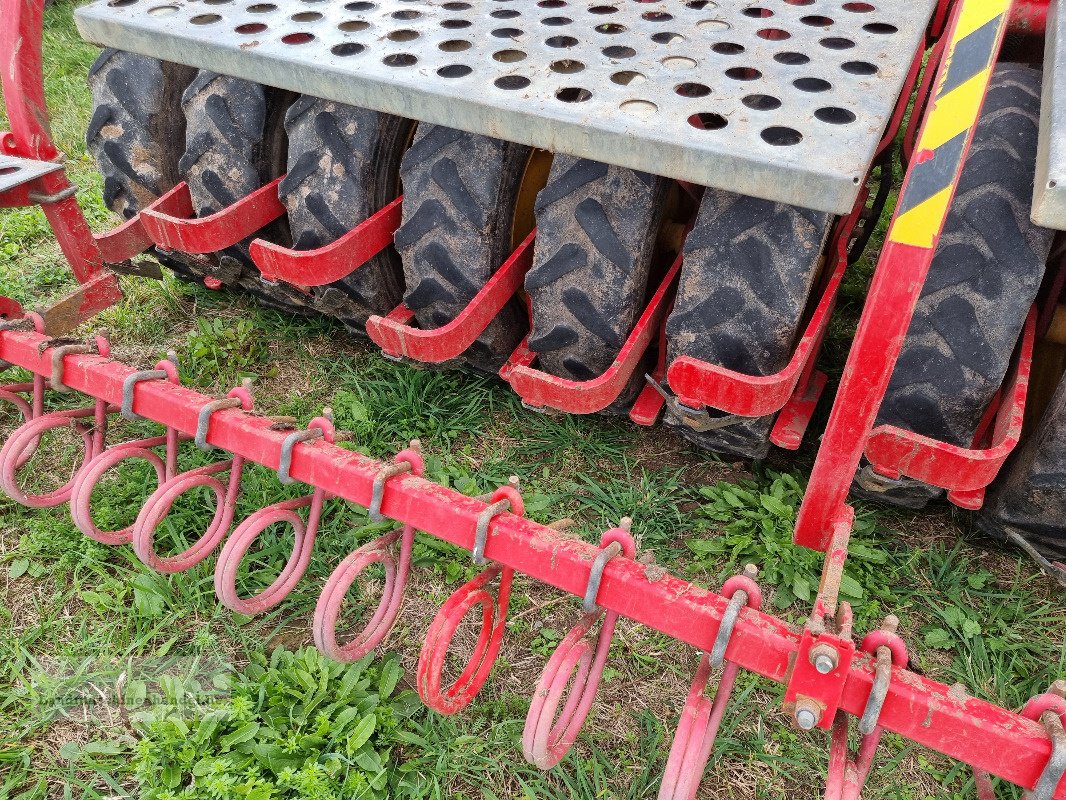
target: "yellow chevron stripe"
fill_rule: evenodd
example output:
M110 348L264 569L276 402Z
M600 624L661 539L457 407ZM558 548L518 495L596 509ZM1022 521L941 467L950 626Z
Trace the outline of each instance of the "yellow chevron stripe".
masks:
M963 5L960 14L952 46L962 38L973 32L998 16L1007 12L1011 5L1011 0L962 0Z
M933 150L967 130L977 117L984 95L991 67L979 73L944 96L937 98L926 122L918 146L918 150Z
M938 95L948 74L957 46L962 39L1009 11L1012 0L960 0L957 22L940 69L940 78L932 104L926 116L916 151L934 151L971 128L976 122L990 75L991 65L942 96ZM959 170L956 168L950 183L940 191L895 218L887 235L888 241L927 249L931 249L946 216Z
M933 247L935 235L940 228L942 221L945 217L952 192L952 185L948 187L896 218L893 223L887 237L891 242L929 249Z

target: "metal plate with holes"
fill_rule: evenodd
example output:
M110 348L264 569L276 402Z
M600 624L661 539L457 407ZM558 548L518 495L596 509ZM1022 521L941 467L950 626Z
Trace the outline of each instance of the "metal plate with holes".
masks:
M0 192L8 190L58 170L62 169L62 164L33 160L4 155L0 155Z
M1052 0L1048 21L1042 94L1040 128L1032 219L1037 224L1066 231L1066 5L1063 0Z
M90 41L342 102L766 198L839 213L850 210L923 36L935 0L680 0L657 2L630 0L288 0L99 0L76 11L78 29Z

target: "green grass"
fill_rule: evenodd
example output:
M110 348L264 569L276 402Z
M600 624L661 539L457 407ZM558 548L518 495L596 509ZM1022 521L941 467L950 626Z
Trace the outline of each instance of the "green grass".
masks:
M271 797L258 781L273 782L277 796L327 796L339 786L338 738L301 732L290 742L286 721L312 688L294 688L324 665L298 666L291 654L310 641L308 623L322 582L344 555L390 526L370 524L365 511L335 500L328 503L307 575L283 605L255 619L229 613L215 599L211 559L186 573L163 577L144 568L128 547L110 548L76 531L65 508L30 511L4 499L0 501L0 781L0 797L166 797L163 770L191 758L181 725L190 726L198 757L230 782L220 796ZM753 472L693 450L670 431L637 429L621 420L533 414L497 382L476 376L416 369L387 361L325 321L288 317L243 299L166 279L161 283L124 279L125 300L93 322L111 329L117 357L145 366L175 348L184 380L209 392L223 393L245 377L254 378L258 410L307 419L329 404L358 451L386 458L417 437L423 444L430 478L469 494L482 493L519 474L529 516L543 522L572 517L574 533L591 541L629 515L642 546L670 570L711 587L752 560L759 565L770 608L799 623L818 578L820 557L791 546L790 533L802 487L802 466L781 456ZM387 649L404 672L382 709L394 711L387 737L375 744L396 796L435 798L654 798L671 735L695 665L695 654L659 634L622 621L593 715L572 756L546 775L525 764L518 745L529 693L548 655L580 616L577 601L519 578L499 665L476 703L456 717L441 717L409 702L418 648L438 605L475 570L466 553L422 534L416 541L411 591ZM942 682L964 682L973 694L1014 708L1066 670L1063 602L1024 560L972 545L944 511L913 516L861 508L843 595L854 603L860 632L875 626L886 613L897 613L919 669ZM814 795L827 759L825 736L792 731L780 711L781 690L752 675L741 675L700 795L734 798ZM93 227L110 226L81 136L91 111L84 77L96 51L77 40L67 2L48 11L45 54L55 131ZM0 210L0 291L32 304L69 288L72 280L38 210ZM871 800L974 795L965 769L889 735L864 798ZM128 524L154 483L146 464L129 463L116 470L95 497L96 520L106 528ZM157 548L170 554L188 545L212 517L210 495L196 492L178 503L157 536ZM829 361L839 371L872 263L869 255L850 273L829 343ZM292 545L292 530L273 527L261 537L238 586L252 592L279 570ZM327 773L281 778L246 760L244 750L272 743L312 757ZM222 706L255 695L254 709L229 709L255 718L199 736L210 709L186 717L172 708L180 691ZM281 487L268 468L246 469L236 519L307 490ZM121 423L112 432L112 442L155 432L149 423ZM180 463L183 470L218 457L184 446ZM217 691L209 676L221 671L240 684ZM51 451L39 455L41 479L58 464ZM344 697L327 675L321 703ZM252 721L259 725L244 743L227 738ZM77 398L50 398L69 407Z

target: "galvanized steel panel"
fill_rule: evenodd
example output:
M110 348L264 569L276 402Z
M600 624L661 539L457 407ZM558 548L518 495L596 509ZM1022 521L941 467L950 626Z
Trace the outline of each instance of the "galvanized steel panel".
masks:
M325 98L752 195L838 213L851 209L924 33L935 0L691 0L673 3L626 0L277 0L99 0L76 11L78 30L90 41Z
M59 163L39 161L4 155L0 155L0 192L8 190L63 168Z
M1035 224L1066 231L1066 11L1061 0L1052 0L1048 22L1042 95L1040 129L1032 218Z

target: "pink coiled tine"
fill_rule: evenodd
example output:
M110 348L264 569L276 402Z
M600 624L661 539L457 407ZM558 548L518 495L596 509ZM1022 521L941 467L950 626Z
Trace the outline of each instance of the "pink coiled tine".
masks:
M225 606L238 613L252 615L269 610L282 601L293 589L305 572L310 560L326 494L323 490L316 488L312 495L274 504L252 514L235 529L222 548L216 566L214 577L216 595ZM294 547L284 567L274 581L263 591L248 598L241 598L237 593L236 580L240 563L257 537L274 523L290 524L294 531ZM308 431L317 431L316 437L332 443L338 439L329 415L316 418L309 423ZM284 477L288 480L288 466L292 445L288 444L283 450ZM306 525L296 511L305 507L311 507ZM297 440L291 435L286 441L294 444ZM299 441L309 441L308 436Z
M225 537L234 519L245 458L236 454L232 459L192 469L180 474L172 475L148 498L133 527L132 540L134 552L143 563L159 572L170 574L190 569L208 557ZM215 512L211 522L200 537L184 551L171 556L160 556L154 548L154 534L181 495L198 487L209 488L215 496ZM250 412L253 408L254 402L249 385L245 384L227 393L226 401L237 401L231 405ZM211 415L210 411L203 416L196 439L198 446L205 450L214 449L205 441ZM229 471L229 477L226 487L214 475Z
M723 585L722 596L729 599L712 651L702 655L675 733L659 793L659 800L691 800L695 797L705 768L711 754L719 727L739 669L735 663L724 659L731 639L733 628L742 608L747 607L758 609L761 605L761 590L754 580L755 570L749 565L744 574L731 577ZM705 691L712 668L724 665L713 703L706 698Z
M148 499L133 526L132 541L134 552L144 564L162 573L170 574L187 570L203 561L219 544L229 530L234 518L243 469L244 459L236 455L233 459L190 470L172 477L161 485ZM172 556L160 556L154 549L154 534L181 495L198 487L206 487L214 493L216 507L212 520L201 537L185 550ZM226 487L213 475L228 471L229 477Z
M20 383L0 386L0 398L15 405L23 419L23 423L28 423L42 416L44 412L44 393L47 386L47 379L43 376L34 372L31 383ZM30 313L25 318L14 320L5 320L0 323L0 332L7 330L31 330L43 335L44 331L44 320L38 313ZM36 442L32 442L32 446L28 446L18 458L15 468L20 469L36 452ZM21 397L21 393L29 393L31 397L29 401ZM10 365L0 362L5 367Z
M59 506L70 500L76 479L87 463L104 448L107 418L116 409L97 399L93 406L79 409L55 412L39 416L16 429L0 449L0 485L11 498L24 505L38 508ZM48 430L71 428L81 436L83 451L81 459L69 482L52 491L41 494L31 494L23 490L18 481L17 473L37 451L42 437ZM63 359L68 352L95 353L106 358L110 353L110 345L105 335L96 335L94 347L65 345L52 348L53 374L52 387L62 383ZM43 405L43 383L35 377L34 403L33 410L39 413ZM79 421L93 417L93 424L88 426ZM40 318L32 314L35 326L40 324Z
M487 679L501 647L513 577L513 569L499 564L493 564L460 588L444 603L430 627L420 655L417 673L417 689L424 704L442 714L451 715L466 707L475 698ZM448 651L458 626L469 611L480 604L482 611L482 627L472 654L460 676L447 688L442 687L443 671ZM512 485L498 488L490 497L490 505L482 512L477 524L473 557L476 564L486 564L484 553L492 518L506 510L519 516L524 515L524 505L516 486L517 480L512 478ZM495 596L484 587L498 576L500 580Z
M870 632L863 639L860 649L875 656L874 679L864 712L859 722L860 743L858 753L853 757L848 748L849 718L843 711L839 711L834 721L825 794L825 800L858 800L870 772L883 730L879 724L880 713L888 694L893 666L905 669L909 660L906 645L896 632L899 622L895 616L889 615L885 620L880 630ZM981 788L981 775L974 775Z
M636 545L628 530L629 521L624 519L622 525L603 534L600 541L601 551L592 565L584 606L586 614L559 644L546 665L535 689L522 736L523 753L527 761L542 769L549 769L559 763L571 748L584 724L595 698L605 665L618 615L613 611L604 611L595 605L603 570L609 561L619 555L635 558ZM588 633L602 614L603 621L594 643ZM556 713L573 674L572 687L557 720Z
M96 453L80 471L73 482L71 498L71 516L76 525L86 536L102 543L115 546L128 543L132 540L136 522L120 530L104 531L96 525L92 512L92 500L93 492L106 473L125 461L141 459L149 463L154 470L157 482L160 486L171 478L176 471L178 445L182 437L176 429L168 427L163 435L124 443L105 449L102 443ZM165 378L176 385L179 381L177 366L171 357L157 363L153 371L132 374L127 380L128 387L121 414L128 419L138 419L132 410L133 389L140 380ZM162 458L150 448L165 446L165 454Z
M321 652L338 661L354 661L361 658L380 644L392 629L402 604L408 579L414 535L413 526L406 525L365 544L347 556L327 579L317 603L313 619L313 635L315 644ZM374 614L359 633L343 646L337 639L337 623L344 597L360 574L373 563L381 563L385 570L384 591ZM419 477L424 473L424 462L415 440L410 447L397 454L392 464L385 467L376 479L370 511L371 519L378 521L387 479L407 471ZM393 551L396 541L400 542L398 562Z

